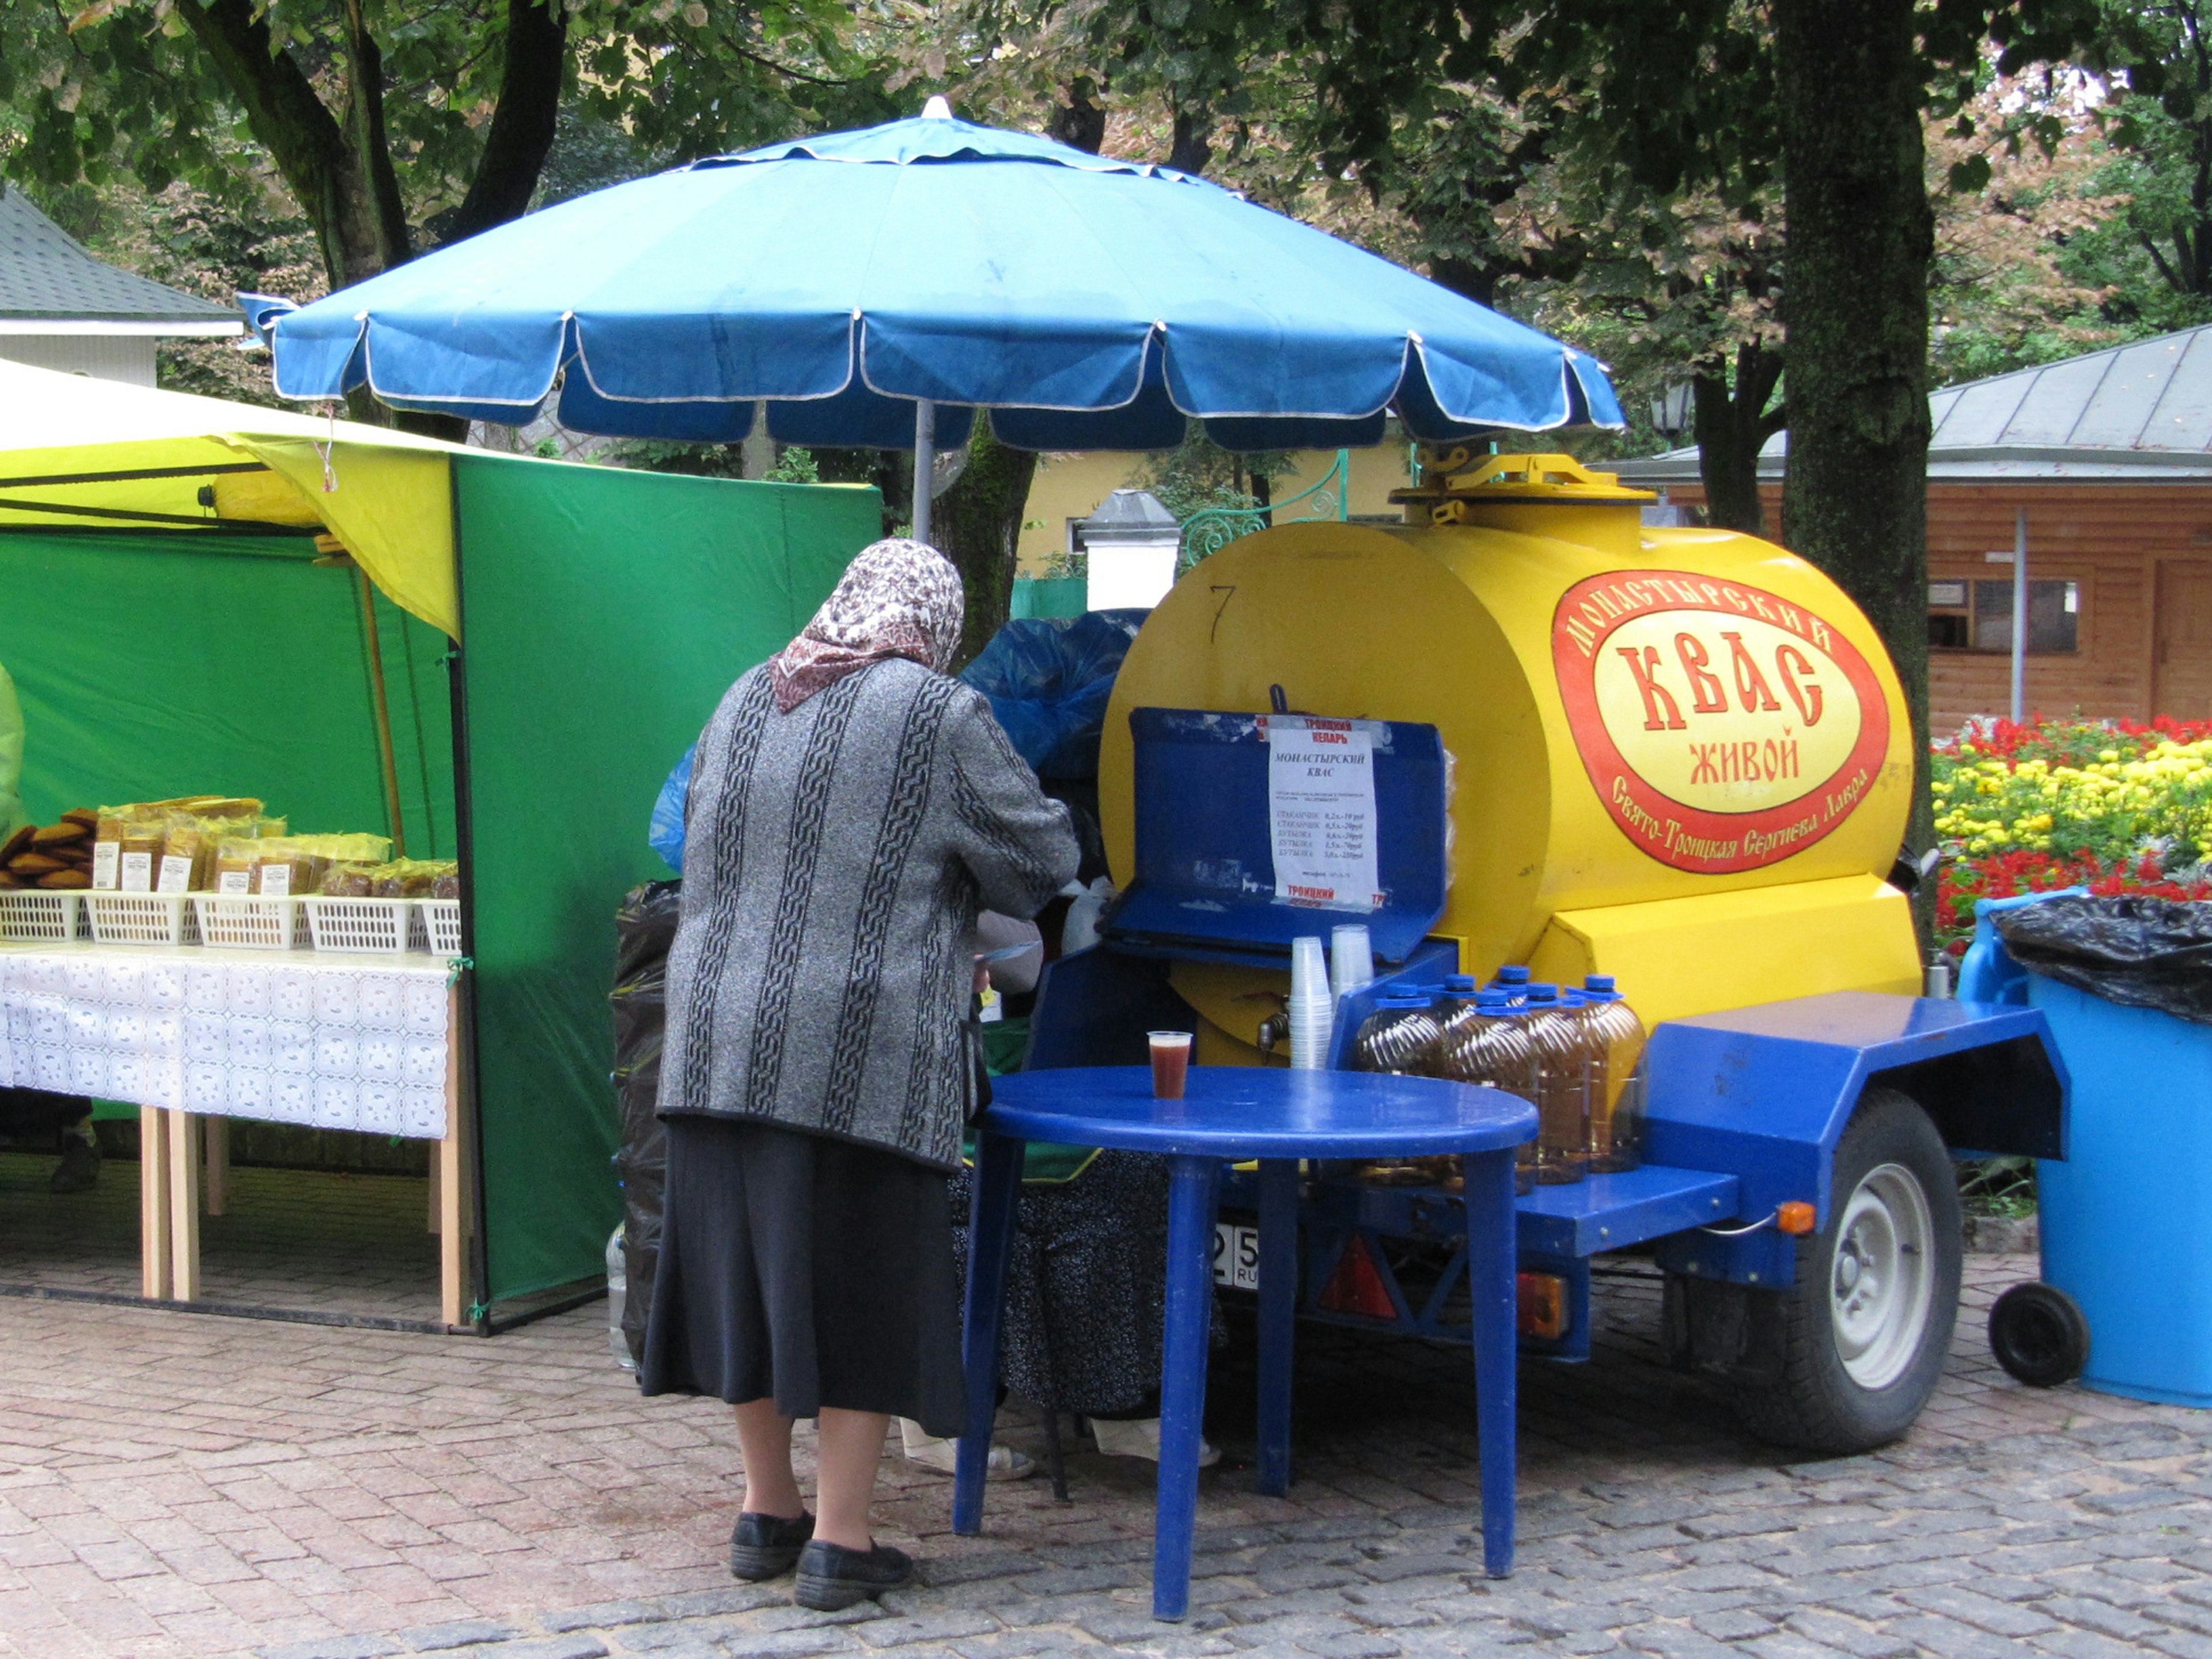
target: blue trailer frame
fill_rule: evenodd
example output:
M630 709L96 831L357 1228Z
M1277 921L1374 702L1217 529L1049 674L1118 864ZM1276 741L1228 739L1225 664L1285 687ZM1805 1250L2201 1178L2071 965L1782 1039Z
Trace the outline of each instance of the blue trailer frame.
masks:
M1817 1229L1829 1223L1835 1155L1855 1108L1869 1087L1898 1091L1922 1106L1953 1153L2064 1157L2068 1079L2042 1013L2022 1006L1843 991L1662 1022L1646 1049L1646 1162L1637 1170L1538 1188L1518 1201L1522 1269L1559 1282L1566 1325L1557 1338L1523 1338L1524 1347L1571 1360L1589 1355L1590 1258L1650 1244L1668 1274L1760 1291L1786 1291L1797 1281L1798 1237L1778 1226L1780 1205L1811 1204ZM1370 721L1376 813L1376 907L1353 915L1285 903L1276 895L1267 805L1268 738L1257 715L1224 711L1139 708L1130 714L1137 800L1133 878L1105 927L1105 942L1049 965L1039 989L1026 1067L1146 1063L1147 1030L1188 1026L1192 1012L1169 982L1176 959L1286 969L1291 939L1351 918L1366 923L1384 974L1338 1000L1328 1065L1347 1067L1356 1033L1382 994L1433 988L1462 968L1454 943L1429 936L1445 908L1449 767L1433 726ZM1465 1237L1459 1200L1443 1188L1367 1187L1321 1170L1308 1171L1299 1209L1305 1316L1430 1338L1468 1340L1450 1314L1465 1267L1449 1241ZM1392 1306L1389 1317L1332 1304L1326 1291L1354 1249L1365 1253ZM1232 1171L1220 1195L1224 1210L1259 1213L1256 1182ZM1393 1261L1418 1260L1422 1273L1411 1278Z
M1647 1161L1637 1170L1536 1189L1518 1200L1521 1270L1559 1279L1566 1297L1566 1329L1556 1340L1522 1336L1524 1350L1568 1361L1589 1357L1591 1258L1653 1243L1664 1272L1778 1291L1796 1282L1798 1239L1773 1224L1784 1202L1811 1203L1818 1227L1829 1221L1834 1153L1861 1095L1869 1085L1896 1089L1920 1103L1956 1156L2063 1157L2068 1078L2041 1012L2024 1006L1844 991L1661 1023L1648 1046ZM1304 1183L1300 1203L1302 1317L1434 1340L1468 1340L1468 1327L1450 1316L1464 1273L1460 1200L1441 1188L1376 1188L1317 1171ZM1172 954L1151 946L1128 952L1109 942L1051 964L1041 986L1026 1067L1145 1063L1146 1030L1191 1018L1167 981ZM1395 973L1340 1000L1331 1066L1347 1064L1351 1036L1382 994L1438 980L1452 947L1429 939ZM1326 1304L1326 1291L1357 1240L1395 1308L1388 1319ZM1255 1223L1260 1206L1255 1177L1231 1170L1219 1196L1225 1219ZM1392 1260L1402 1246L1434 1241L1442 1261L1417 1283L1405 1282Z

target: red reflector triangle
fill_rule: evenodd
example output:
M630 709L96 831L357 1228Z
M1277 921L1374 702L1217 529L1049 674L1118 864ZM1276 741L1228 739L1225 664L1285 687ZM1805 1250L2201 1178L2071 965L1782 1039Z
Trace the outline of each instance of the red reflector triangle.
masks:
M1398 1311L1364 1237L1354 1233L1319 1299L1320 1308L1328 1311L1355 1314L1382 1319L1395 1319Z

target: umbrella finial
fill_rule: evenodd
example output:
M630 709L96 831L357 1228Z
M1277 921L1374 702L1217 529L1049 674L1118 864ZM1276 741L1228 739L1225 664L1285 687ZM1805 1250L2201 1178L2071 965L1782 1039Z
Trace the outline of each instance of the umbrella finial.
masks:
M922 112L922 118L953 119L953 112L947 99L941 94L930 96Z

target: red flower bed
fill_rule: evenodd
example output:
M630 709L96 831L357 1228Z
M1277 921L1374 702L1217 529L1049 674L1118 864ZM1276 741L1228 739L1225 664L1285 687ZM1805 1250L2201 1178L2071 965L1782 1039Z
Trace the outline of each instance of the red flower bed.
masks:
M2212 900L2212 880L2178 881L2168 877L2153 854L2109 870L2096 860L2064 860L2043 852L2018 850L1944 863L1936 898L1936 936L1954 956L1963 953L1974 927L1974 900L2008 897L2023 893L2082 886L2100 897L2134 894L2180 900Z

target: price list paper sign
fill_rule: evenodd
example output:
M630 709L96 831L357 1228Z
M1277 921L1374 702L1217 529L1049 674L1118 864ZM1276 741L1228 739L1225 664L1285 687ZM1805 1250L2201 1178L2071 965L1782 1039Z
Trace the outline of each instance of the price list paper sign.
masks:
M1277 899L1291 903L1365 912L1379 907L1373 753L1376 722L1273 714L1261 718L1269 747L1269 823Z

